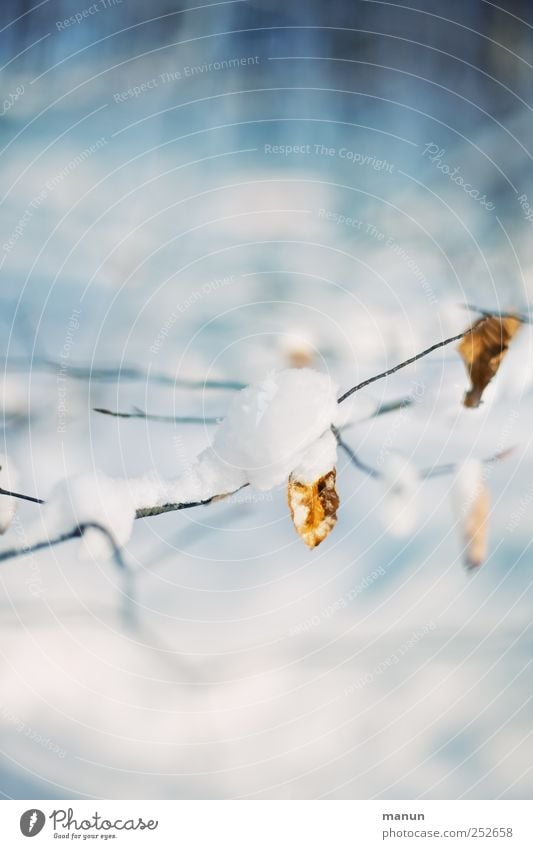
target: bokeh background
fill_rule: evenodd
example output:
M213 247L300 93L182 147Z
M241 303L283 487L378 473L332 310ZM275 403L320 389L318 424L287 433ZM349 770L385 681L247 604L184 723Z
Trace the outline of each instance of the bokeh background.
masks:
M223 416L233 391L183 388L181 380L256 381L273 369L304 363L329 372L341 390L462 328L475 316L464 305L528 312L532 281L532 137L533 19L530 3L315 0L299 3L253 0L184 4L173 1L4 0L1 7L0 336L2 343L2 451L18 465L21 491L45 497L59 478L92 468L125 478L152 470L175 477L209 441L214 426L109 418L93 412L94 407L177 416ZM414 530L402 539L389 532L383 487L339 458L338 485L342 503L337 528L318 550L309 553L292 529L283 488L269 493L243 492L220 504L138 522L125 554L134 578L127 586L111 563L79 562L75 543L3 563L0 572L0 793L7 798L529 798L532 791L531 559L532 465L529 451L533 349L525 326L519 356L496 380L494 396L477 414L456 403L467 383L463 367L452 347L361 393L346 439L369 464L398 453L417 467L489 455L511 444L516 450L486 474L492 497L489 558L474 576L463 570L459 523L449 498L453 475L419 483ZM39 507L25 504L2 545L22 544ZM413 392L420 403L376 419L363 420L374 407Z

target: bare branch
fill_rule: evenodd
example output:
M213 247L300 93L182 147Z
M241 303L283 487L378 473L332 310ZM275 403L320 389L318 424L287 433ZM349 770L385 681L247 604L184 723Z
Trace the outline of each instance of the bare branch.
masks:
M182 424L218 424L222 417L180 416L173 416L150 414L138 408L134 408L134 411L130 413L125 412L113 411L103 408L93 408L94 412L114 417L127 419L134 418L152 421L173 423Z
M428 348L387 370L371 377L351 388L341 395L338 399L339 404L343 403L346 399L361 389L375 382L388 376L426 356L435 350L460 340L470 332L470 327L467 330L434 344Z
M523 323L532 323L532 320L530 316L523 313L512 311L497 311L484 309L471 304L462 304L464 308L477 313L484 317L509 318L513 318L517 319Z
M377 479L384 477L383 473L378 469L369 465L360 459L351 447L343 439L338 429L332 426L331 429L336 439L339 446L349 458L352 464L358 469L370 477ZM456 462L437 465L421 470L418 474L421 479L428 479L455 473L461 464ZM506 458L514 451L514 446L480 461L483 464L491 464Z
M60 371L63 376L79 380L86 380L99 382L134 381L151 382L169 386L198 390L216 389L225 390L238 390L245 388L246 384L231 380L195 380L176 377L164 372L145 370L135 366L126 365L113 367L95 367L69 364L65 365L44 357L40 357L29 360L22 358L11 358L5 361L4 366L5 371L13 370L22 371L39 371L56 373Z
M0 552L0 561L3 561L28 554L63 543L63 542L82 537L86 530L93 528L98 530L107 537L112 547L114 560L120 568L126 568L120 548L114 537L108 529L96 522L86 522L51 539L43 540L33 544L5 550Z
M0 550L0 562L42 550L82 536L85 531L90 528L98 529L107 536L112 546L115 562L123 569L127 568L123 560L120 548L109 530L100 524L92 522L86 522L53 538L39 541L33 544L4 550ZM246 483L244 486L231 492L217 495L202 501L191 502L171 503L150 507L137 509L135 519L146 518L167 513L205 505L218 502L248 486ZM26 496L17 496L29 500L38 501ZM0 489L0 494L12 494ZM45 502L38 500L40 504Z
M369 476L374 478L378 478L382 476L380 471L368 465L359 459L353 450L343 439L339 431L336 427L332 426L332 431L340 448L345 452L354 466Z
M397 400L384 403L378 407L371 417L374 418L393 412L400 410L413 405L414 401L412 397L405 397Z
M421 478L426 479L449 474L455 473L459 467L460 463L448 463L427 468L419 473ZM480 461L483 465L489 465L507 458L514 451L516 446L512 446Z
M120 379L155 379L174 386L185 385L191 388L209 388L240 389L244 386L238 382L200 381L181 381L173 379L169 375L153 374L131 367L112 369L89 369L71 366L68 371L73 377L88 379L115 380ZM107 535L112 544L116 562L125 568L119 549L108 530L98 524L86 523L52 539L40 541L32 545L0 551L0 561L5 560L43 549L80 536L90 527L98 528ZM460 340L470 332L471 328L437 343L391 368L364 381L348 390L337 399L339 404L361 389L413 363L440 348ZM234 491L215 495L207 499L193 502L172 502L137 509L135 518L139 519L214 503L238 492L250 484L245 484ZM116 417L137 418L184 423L218 423L215 418L154 416L138 409L131 413L115 412L97 407L95 412ZM382 478L382 472L362 461L345 441L336 427L332 426L332 431L340 448L345 452L354 466L372 478ZM427 478L453 473L459 465L450 463L432 467L421 472L421 478ZM373 415L378 416L411 404L413 399L406 398L381 406ZM41 499L0 489L0 494L42 504ZM508 450L482 461L490 463L508 456ZM39 363L47 368L59 368L52 361L44 359ZM485 317L490 317L494 313L487 313Z
M23 494L14 492L4 489L0 487L0 495L8 496L14 498L24 500L31 502L41 504L45 504L44 500L36 497L30 496Z
M40 541L31 545L26 545L0 551L0 561L8 560L20 556L33 553L43 549L60 544L64 542L81 536L81 532L79 528L75 528L60 535L54 538Z

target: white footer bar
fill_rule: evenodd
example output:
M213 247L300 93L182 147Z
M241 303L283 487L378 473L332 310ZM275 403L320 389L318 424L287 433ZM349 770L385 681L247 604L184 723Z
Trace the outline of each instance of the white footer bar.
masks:
M530 849L533 845L533 804L528 801L252 801L164 801L142 800L120 801L9 801L0 802L0 844L5 847L32 846L36 848L76 844L80 845L128 847L183 847L189 849L339 849L372 849L376 847L407 847L424 849L452 847L486 847L512 849Z

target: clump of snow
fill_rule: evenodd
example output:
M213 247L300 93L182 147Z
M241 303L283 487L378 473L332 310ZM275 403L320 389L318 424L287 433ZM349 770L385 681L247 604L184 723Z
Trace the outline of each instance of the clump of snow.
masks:
M43 510L44 525L50 539L86 523L95 523L106 528L120 547L130 538L136 511L171 504L205 501L217 495L228 494L247 484L264 491L287 481L291 473L296 472L299 480L311 483L335 467L337 445L329 427L341 420L336 387L328 376L309 369L287 369L272 373L261 383L246 388L236 395L227 416L219 426L212 445L200 454L189 470L175 479L164 480L154 474L131 480L114 480L98 472L65 479L55 487ZM89 528L82 538L81 555L92 558L108 557L114 552L110 540L96 528Z
M245 471L222 462L211 447L200 454L189 470L174 479L165 480L154 474L124 482L130 500L141 510L168 504L205 501L216 495L222 495L234 492L247 483Z
M383 520L388 531L398 536L404 536L412 532L416 525L418 516L417 499L417 491L419 484L419 477L411 463L401 456L391 453L387 457L383 465L383 481L386 489L382 504Z
M130 537L135 516L135 506L123 481L114 480L98 472L65 479L59 482L53 490L43 512L43 520L48 534L50 538L87 523L95 523L105 528L119 546L124 545ZM113 555L113 547L108 537L96 528L88 528L83 535L80 548L80 554L83 559L106 559Z
M307 368L303 369L287 369L271 373L260 383L246 388L236 395L226 417L216 432L212 448L199 458L216 456L222 468L241 472L241 479L260 490L267 490L285 481L293 470L303 459L308 450L339 418L339 406L337 402L337 388L329 376Z
M0 455L0 488L13 492L17 490L18 482L18 474L14 465L5 455ZM17 499L4 495L0 495L0 534L4 534L10 526L17 511Z
M336 463L337 455L337 443L335 437L332 432L329 430L312 445L304 455L299 464L292 470L292 479L306 485L310 485L333 469Z

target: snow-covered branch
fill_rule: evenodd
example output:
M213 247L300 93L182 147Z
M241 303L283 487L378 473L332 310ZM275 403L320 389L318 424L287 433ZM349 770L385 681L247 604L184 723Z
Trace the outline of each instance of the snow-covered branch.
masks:
M117 551L128 541L135 520L214 503L248 486L264 492L287 482L289 506L295 528L309 547L314 548L328 535L336 523L339 500L336 489L336 463L338 446L346 453L352 464L369 476L382 479L390 491L389 506L392 526L405 528L404 494L409 502L418 480L461 471L454 463L419 471L395 454L379 470L362 461L340 434L351 412L343 403L362 389L455 342L473 386L464 394L464 408L479 406L485 388L496 373L522 320L515 315L501 316L486 315L464 331L436 343L396 365L357 384L340 395L331 378L308 368L287 369L269 375L262 381L235 394L226 417L218 425L211 443L182 475L166 480L154 474L134 479L114 480L100 473L60 481L46 501L19 494L10 479L0 479L1 492L7 500L3 530L7 528L18 498L43 504L39 523L31 529L23 547L0 550L1 561L79 537L84 551L91 556L117 556ZM187 423L207 420L194 417L151 416L140 409L130 414L98 409L101 414ZM408 405L405 398L374 411L379 415ZM500 452L480 463L499 460L508 452ZM238 388L241 384L226 382L224 388ZM124 376L121 368L114 377Z
M365 380L354 386L345 392L339 397L338 402L340 404L357 392L373 383L393 374L411 364L425 357L434 351L440 348L462 339L471 332L469 327L467 330L446 339L440 341L434 344L413 356L390 368Z

